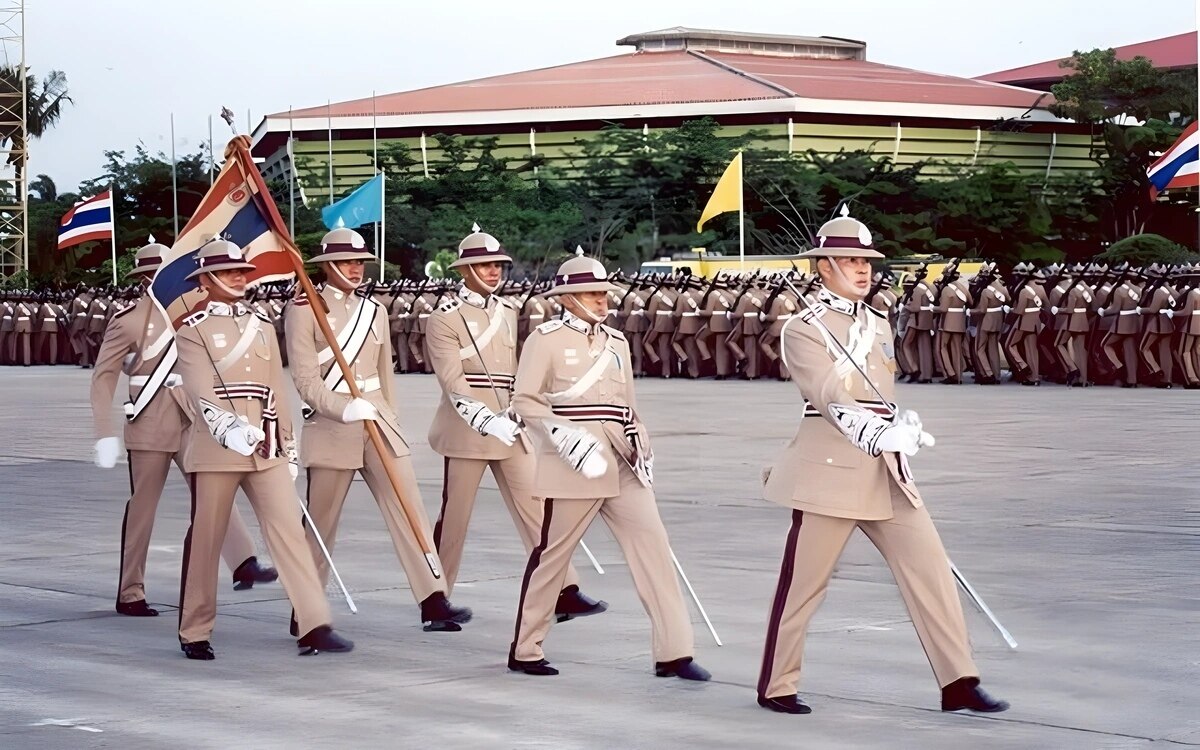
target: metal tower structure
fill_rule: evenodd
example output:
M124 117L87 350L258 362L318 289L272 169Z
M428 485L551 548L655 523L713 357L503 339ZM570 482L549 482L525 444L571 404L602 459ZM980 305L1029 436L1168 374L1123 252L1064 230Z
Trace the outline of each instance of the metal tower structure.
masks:
M0 279L7 278L29 267L27 200L28 187L27 73L26 69L24 0L0 0L0 66L3 70L0 76Z

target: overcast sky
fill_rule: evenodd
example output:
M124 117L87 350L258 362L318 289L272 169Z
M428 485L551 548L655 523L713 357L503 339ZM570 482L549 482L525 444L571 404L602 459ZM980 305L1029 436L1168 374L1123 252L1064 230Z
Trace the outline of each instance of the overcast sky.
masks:
M255 126L264 114L343 100L613 55L630 49L613 44L624 35L675 26L852 38L867 42L868 60L946 74L972 76L1065 56L1077 49L1118 46L1196 29L1196 0L1158 0L1139 4L1125 0L840 0L756 0L736 2L689 0L606 0L585 3L557 0L407 2L379 0L105 0L26 0L26 58L37 74L56 68L66 72L73 101L56 130L32 144L30 174L47 173L64 192L101 173L105 149L132 150L140 140L149 148L170 154L170 115L174 113L177 151L194 152L208 139L207 115L214 115L218 145L230 131L216 116L224 104L237 112L239 130L247 132L247 110Z

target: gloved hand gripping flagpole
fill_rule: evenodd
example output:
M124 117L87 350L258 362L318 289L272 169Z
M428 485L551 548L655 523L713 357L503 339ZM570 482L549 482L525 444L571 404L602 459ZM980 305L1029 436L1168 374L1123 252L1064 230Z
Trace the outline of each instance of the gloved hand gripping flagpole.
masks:
M303 266L302 255L288 234L282 219L272 200L262 198L269 193L248 152L249 139L245 136L237 136L226 148L227 158L236 158L245 180L253 182L257 189L252 191L252 199L257 201L281 240L285 242L299 283L309 301L316 322L349 389L351 398L362 398L362 394L331 328L323 304L323 300L317 293ZM373 448L381 458L384 469L402 512L434 578L441 579L442 574L436 555L426 540L422 524L418 521L402 491L403 483L392 462L386 459L390 454L378 424L372 420L365 420L363 424Z
M886 407L895 418L899 416L896 408L883 394L849 353L838 337L831 332L820 319L812 305L805 296L798 291L789 278L784 276L783 280L789 289L812 315L812 323L822 329L826 335L825 338L834 342L841 353L860 375L869 388ZM1018 644L1010 633L1001 623L949 557L946 557L954 579L976 606L990 621L1011 649L1016 649Z

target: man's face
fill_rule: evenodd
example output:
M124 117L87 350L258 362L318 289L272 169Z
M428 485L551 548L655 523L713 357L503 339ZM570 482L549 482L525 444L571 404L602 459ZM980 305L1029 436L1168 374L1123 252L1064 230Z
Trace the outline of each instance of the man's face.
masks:
M489 294L499 286L503 275L505 263L500 261L472 264L464 268L464 282L468 289L480 294Z
M570 295L563 295L560 299L563 306L578 317L590 322L601 321L605 319L608 313L608 297L606 292L600 291L593 291L589 292L580 292Z
M349 292L361 285L365 272L365 260L346 260L344 261L334 261L330 264L335 267L341 274L327 274L329 283L344 292Z
M208 292L210 298L217 301L230 303L242 299L245 294L246 286L245 269L240 269L216 271L200 276L200 286ZM210 275L238 296L233 296L228 292L212 282L209 278Z
M823 258L818 261L817 267L826 288L838 295L849 299L859 301L865 298L870 289L872 269L868 258L842 258Z

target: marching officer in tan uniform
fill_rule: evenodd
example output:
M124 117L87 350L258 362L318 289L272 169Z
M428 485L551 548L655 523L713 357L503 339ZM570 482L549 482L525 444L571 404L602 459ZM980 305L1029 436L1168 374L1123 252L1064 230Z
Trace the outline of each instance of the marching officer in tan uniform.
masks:
M116 611L129 616L155 616L159 612L147 605L144 583L145 567L157 507L172 461L182 469L180 450L188 418L185 412L187 403L179 389L180 376L175 372L178 354L170 324L147 294L115 315L107 326L91 380L91 405L96 438L95 459L100 468L114 468L121 446L111 419L111 405L121 372L126 373L129 381L129 399L124 406L126 421L123 432L132 494L126 505L121 532L121 556ZM232 510L220 555L233 574L235 590L251 589L255 583L277 580L276 570L258 564L253 538L239 512ZM131 275L147 283L159 267L165 246L152 243L138 250Z
M936 299L932 285L923 277L917 280L905 306L909 315L904 337L901 343L905 351L905 358L914 368L914 372L909 374L909 382L926 383L932 382L934 367L933 347L934 339L934 310Z
M254 269L235 243L215 239L198 250L198 268L187 278L196 279L209 300L204 308L187 317L176 338L182 387L195 414L183 444L183 467L191 474L192 516L184 544L179 620L180 647L188 659L209 660L216 658L209 641L215 623L217 558L238 487L247 494L300 626L298 644L306 653L351 651L354 644L332 630L330 608L302 526L294 480L298 472L287 390L274 330L242 302L246 286L244 271Z
M872 248L871 231L845 213L818 229L819 245L804 254L814 258L824 284L811 307L794 317L784 332L784 356L807 405L798 432L767 476L765 498L793 509L778 586L770 614L758 691L758 704L773 711L802 715L812 710L796 695L809 621L824 598L833 569L852 531L860 527L890 565L942 691L942 710L1002 711L1008 707L979 689L978 671L972 658L965 621L946 554L909 469L907 457L934 442L911 411L897 418L864 381L865 372L889 401L893 394L894 359L891 328L884 317L862 302L871 285L870 259L884 257Z
M1184 268L1182 272L1185 276L1190 277L1190 281L1180 278L1181 283L1179 309L1174 317L1179 331L1178 351L1183 372L1185 389L1200 389L1200 266L1193 265Z
M953 266L947 266L946 277L934 311L940 317L935 340L938 357L942 370L944 384L962 384L964 344L967 331L967 310L971 305L969 293L959 282L958 270Z
M1139 363L1136 348L1141 330L1139 308L1142 290L1135 271L1131 270L1125 278L1112 291L1105 307L1100 309L1100 314L1113 320L1111 329L1100 344L1103 352L1122 380L1122 387L1137 388Z
M994 266L988 265L981 272L993 277L987 280L987 285L980 291L974 306L971 310L971 320L976 328L974 343L974 359L976 367L975 383L982 385L1000 384L1001 368L999 352L1000 337L1004 327L1005 307L1009 301L1008 293L1001 278L995 274Z
M704 681L711 675L694 661L693 629L672 564L671 552L652 489L653 456L646 427L638 418L629 349L622 334L604 325L610 283L602 263L580 255L560 265L550 294L559 296L564 309L563 318L542 324L528 339L518 369L512 408L531 430L536 446L535 496L545 498L543 524L523 577L514 636L508 659L508 669L534 675L559 674L545 659L542 646L574 550L597 513L603 516L624 552L639 596L650 617L656 675Z
M1094 298L1082 274L1085 269L1077 268L1072 271L1077 275L1071 279L1057 309L1052 308L1059 332L1055 342L1061 360L1067 374L1066 385L1084 388L1090 384L1088 376L1088 353L1086 345L1087 335L1090 329L1090 315Z
M1041 381L1040 372L1040 355L1037 344L1037 337L1042 325L1040 315L1046 301L1042 287L1046 274L1045 269L1039 269L1018 291L1012 305L1012 312L1015 316L1005 347L1007 357L1012 367L1015 379L1020 379L1022 385L1039 386Z
M459 258L450 265L463 275L463 286L430 317L427 329L427 349L443 394L428 435L431 448L444 457L444 480L441 511L433 535L448 586L451 590L458 575L469 522L484 470L490 469L528 554L533 548L542 527L543 503L533 497L535 463L528 437L523 434L510 409L517 365L516 346L517 309L520 302L503 299L494 294L503 280L503 267L512 262L494 236L476 231L459 243ZM579 576L570 564L554 610L558 621L605 612L608 606L579 592Z
M362 282L365 262L374 258L361 235L348 228L337 228L323 236L320 253L309 260L323 269L327 282L321 294L342 352L354 375L362 397L353 399L307 301L298 299L289 305L285 324L293 380L305 406L300 459L307 471L307 499L310 515L329 552L333 552L343 505L356 472L362 474L380 510L428 631L457 631L472 618L470 609L454 607L447 598L448 580L434 576L392 485L383 462L389 461L402 482L403 500L416 518L426 547L432 551L434 544L411 459L410 447L400 431L392 383L392 354L386 309L373 298L354 293ZM387 455L380 456L369 440L362 422L369 419L377 423L387 445ZM322 587L330 573L315 538L310 536L312 558L318 567Z
M675 375L675 360L671 342L676 327L675 314L676 291L671 285L663 284L649 299L647 305L647 320L649 329L644 338L645 353L652 362L659 365L659 375L663 378L669 378Z
M716 380L724 380L733 372L732 357L727 338L733 329L730 312L733 296L729 291L729 287L720 277L720 271L714 284L701 298L701 314L705 324L697 339L698 346L711 353L716 369Z

